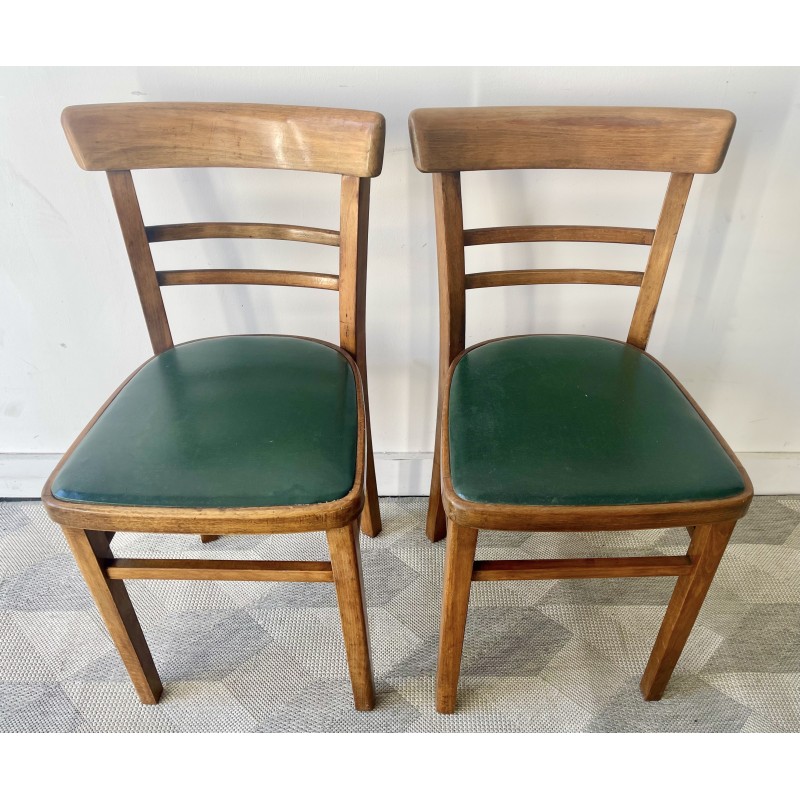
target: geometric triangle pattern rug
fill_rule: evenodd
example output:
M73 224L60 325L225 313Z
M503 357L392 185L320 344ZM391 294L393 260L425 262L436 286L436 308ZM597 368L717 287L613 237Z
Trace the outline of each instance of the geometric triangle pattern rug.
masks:
M360 537L377 696L374 712L354 711L333 585L237 582L130 581L127 585L165 688L158 706L141 706L59 529L35 501L0 502L0 731L5 732L516 732L800 732L800 497L756 497L748 515L738 524L696 624L661 702L644 702L637 688L675 578L480 582L472 585L456 715L437 715L433 698L445 543L430 544L423 534L427 498L381 498L384 532L374 540ZM478 558L543 558L677 555L685 552L689 537L683 529L590 533L485 532L478 537ZM119 533L112 544L118 557L328 559L324 534L228 536L203 546L198 536Z

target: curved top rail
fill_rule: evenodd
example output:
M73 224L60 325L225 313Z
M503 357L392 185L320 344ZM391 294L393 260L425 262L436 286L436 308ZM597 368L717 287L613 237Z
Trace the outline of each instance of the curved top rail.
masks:
M288 169L367 177L377 176L381 172L385 134L385 119L377 112L296 106L223 103L126 103L70 106L62 114L62 124L78 164L85 170L122 170L199 167L238 167Z
M713 173L719 169L724 159L735 124L735 117L731 111L712 109L613 107L519 107L438 108L416 109L408 118L415 164L421 172L448 172L529 168L635 170L680 173Z

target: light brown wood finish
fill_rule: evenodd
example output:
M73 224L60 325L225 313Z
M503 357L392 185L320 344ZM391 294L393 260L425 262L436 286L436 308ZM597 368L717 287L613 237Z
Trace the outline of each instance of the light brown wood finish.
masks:
M64 110L61 120L78 165L87 170L101 170L208 167L233 167L287 169L370 177L381 174L386 126L383 117L376 112L310 107L225 103L132 103L73 106Z
M437 674L436 707L440 713L452 713L455 708L466 621L478 532L475 528L463 527L449 520L443 588L442 610Z
M342 289L341 348L324 341L348 361L356 382L357 413L356 470L353 486L342 499L319 504L256 508L171 508L65 502L52 496L52 479L122 387L109 398L65 455L44 488L42 498L49 515L62 526L143 703L156 703L162 687L125 589L122 579L243 580L335 582L340 601L356 708L371 708L374 702L360 571L357 564L357 521L364 507L365 482L372 490L368 529L373 536L381 529L374 474L366 469L369 430L366 412L366 356L364 337L369 178L380 173L384 142L384 120L379 113L329 109L223 104L135 104L66 108L62 118L73 152L83 169L106 169L155 354L173 346L160 286L212 283L246 283ZM194 223L144 227L130 169L204 166L257 167L334 172L342 175L342 233L319 228L253 223ZM225 535L249 533L285 533L327 530L332 551L331 562L248 562L222 560L114 559L109 544L111 534L94 533L105 530L201 534L204 543ZM340 275L265 270L185 270L156 272L149 243L214 237L280 239L340 247ZM358 612L353 598L362 598Z
M524 285L561 284L596 284L630 286L640 286L644 273L640 272L616 270L582 269L519 269L515 270L503 270L466 274L465 279L466 289Z
M653 243L654 229L595 226L540 226L516 226L469 229L464 231L464 246L495 244L537 242L587 242L649 245Z
M736 520L745 514L753 496L752 484L731 449L680 383L659 364L695 409L739 469L745 488L739 495L715 500L612 506L528 506L469 502L458 496L452 486L448 437L450 381L464 350L464 289L542 283L608 283L641 287L627 342L645 349L694 172L715 172L722 164L736 119L727 111L689 109L547 108L422 109L412 113L409 122L415 162L420 171L433 172L439 271L440 320L440 374L437 435L428 518L428 536L440 538L442 516L447 517L448 537L437 687L437 709L445 714L454 711L470 581L678 575L678 580L641 685L646 699L660 698L690 632ZM463 230L459 171L510 168L626 169L662 171L672 173L656 229L585 226L522 226ZM685 526L691 539L687 555L625 558L473 561L478 530L597 531L667 527ZM645 273L610 270L520 270L464 275L464 246L535 241L588 241L651 245Z
M141 212L130 171L108 171L107 176L129 258L153 350L156 355L174 346L156 274L152 255L144 229Z
M433 175L433 180L439 286L440 349L439 358L439 392L431 484L426 526L426 535L433 543L446 535L446 519L441 497L441 469L440 465L442 432L441 412L443 401L442 391L451 364L457 355L463 351L465 342L465 312L466 294L463 223L460 174L455 173Z
M472 581L507 580L531 580L538 579L553 580L569 578L606 578L672 576L684 575L692 572L692 561L688 556L662 557L587 558L534 560L502 560L476 561L472 573Z
M102 562L112 557L109 545L110 537L105 531L75 529L64 527L66 539L117 649L130 676L142 704L156 704L162 692L162 686L142 631L124 584L107 578L103 571Z
M339 277L330 274L272 270L250 269L235 269L231 270L215 269L202 269L198 270L174 270L160 271L156 273L159 286L229 284L266 285L288 286L321 289L337 291L339 287Z
M359 527L355 520L346 526L327 531L327 536L342 625L344 640L356 709L367 710L374 708L375 700L362 573L359 540Z
M648 700L657 700L661 698L695 622L734 528L736 521L727 521L720 523L695 526L688 555L696 567L690 573L681 577L677 582L640 685L643 696Z
M149 226L145 228L148 241L152 243L193 240L212 238L238 238L292 241L337 246L339 245L339 231L303 226L259 223L183 223L168 225Z
M341 187L340 254L340 344L356 361L362 376L366 423L365 507L361 520L361 529L369 536L375 537L382 529L375 472L368 399L366 345L366 263L368 239L368 224L370 189L369 179L343 176Z
M693 174L673 174L670 179L653 242L630 328L627 341L642 349L646 348L669 264L692 182Z
M321 561L256 561L192 559L112 559L102 565L107 578L116 580L139 579L172 580L214 580L292 582L333 582L333 576L330 563Z
M733 132L735 118L731 111L712 109L599 107L502 107L417 109L410 114L410 131L415 163L419 171L437 173L507 169L594 169L705 173L715 173L722 164Z

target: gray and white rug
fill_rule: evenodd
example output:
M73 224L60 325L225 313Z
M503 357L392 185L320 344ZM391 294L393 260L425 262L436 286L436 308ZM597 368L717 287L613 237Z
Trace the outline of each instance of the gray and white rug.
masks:
M649 704L640 698L638 683L674 582L672 578L476 583L472 589L457 714L442 717L433 708L444 543L430 545L423 533L426 498L383 498L384 531L375 541L361 537L378 706L366 713L353 710L334 588L328 584L130 581L128 586L166 689L158 706L141 706L61 535L37 501L0 503L0 732L308 731L800 731L800 497L759 497L737 529L663 701ZM680 529L587 534L487 533L479 537L478 558L528 558L678 554L686 550L688 536ZM117 556L327 559L324 535L229 536L205 546L195 536L118 534L113 544Z

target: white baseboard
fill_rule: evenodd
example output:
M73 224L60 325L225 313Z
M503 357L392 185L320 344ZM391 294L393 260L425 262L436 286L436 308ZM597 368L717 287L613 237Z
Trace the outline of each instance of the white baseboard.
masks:
M426 496L429 490L432 461L432 454L428 452L383 452L375 454L376 473L379 493L384 496ZM60 458L62 454L46 453L0 453L0 498L34 498L39 496L44 483ZM765 495L786 494L800 494L800 452L745 452L738 455L752 479L756 493Z
M0 498L38 498L45 482L59 461L62 454L52 453L0 453Z
M380 496L425 496L429 495L433 457L432 452L375 452L375 467L378 489Z
M740 452L736 453L753 482L755 494L768 495L800 494L800 452Z

